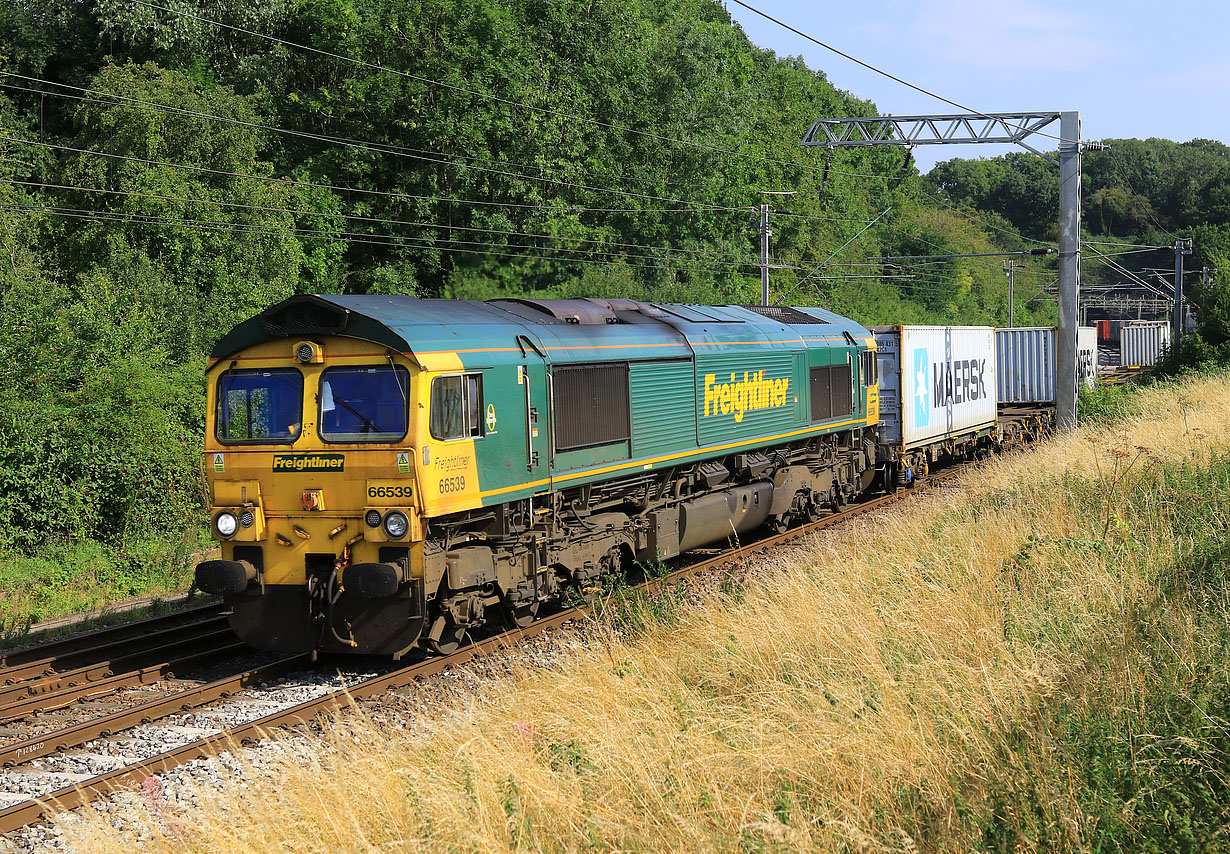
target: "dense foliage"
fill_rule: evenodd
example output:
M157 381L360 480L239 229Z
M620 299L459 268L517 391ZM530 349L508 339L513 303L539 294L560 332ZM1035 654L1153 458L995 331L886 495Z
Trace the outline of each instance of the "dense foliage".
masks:
M510 294L623 296L708 302L753 302L759 297L756 236L748 221L764 190L796 190L792 197L773 196L774 292L796 303L820 303L865 321L1007 321L1007 293L997 259L959 260L896 272L867 262L872 256L984 252L1026 246L1003 221L939 205L897 149L823 155L797 142L815 117L874 113L874 106L834 88L821 73L753 46L714 0L628 4L605 0L263 0L254 4L225 0L11 0L0 13L0 227L7 262L0 266L0 548L33 549L51 540L100 540L123 555L131 540L185 529L202 500L196 460L202 420L200 375L209 346L236 321L297 292L393 292L473 298ZM1047 303L1021 298L1017 321L1045 321L1054 313Z

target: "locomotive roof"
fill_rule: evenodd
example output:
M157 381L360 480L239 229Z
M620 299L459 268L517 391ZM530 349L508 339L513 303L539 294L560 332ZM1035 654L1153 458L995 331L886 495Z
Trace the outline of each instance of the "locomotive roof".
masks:
M624 299L510 299L483 301L423 299L405 295L327 295L296 295L239 324L215 345L210 357L218 361L252 346L271 340L338 335L369 341L412 356L426 369L433 370L432 355L459 353L522 353L528 344L559 362L636 357L641 358L689 356L695 344L742 345L749 349L796 349L832 345L842 346L872 338L868 329L835 313L813 307L708 306L638 302Z

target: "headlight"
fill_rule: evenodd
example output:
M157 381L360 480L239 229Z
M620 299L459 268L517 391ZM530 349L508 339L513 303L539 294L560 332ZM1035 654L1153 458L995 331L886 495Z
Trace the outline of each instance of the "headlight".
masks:
M373 509L369 509L365 515L365 522L369 527L376 528L380 526L382 521L382 517L380 511Z
M238 520L235 514L229 511L221 511L214 517L214 526L217 533L223 538L228 539L234 536L239 526Z
M399 539L407 534L409 525L407 517L399 511L390 511L384 518L384 528L387 534L394 539Z

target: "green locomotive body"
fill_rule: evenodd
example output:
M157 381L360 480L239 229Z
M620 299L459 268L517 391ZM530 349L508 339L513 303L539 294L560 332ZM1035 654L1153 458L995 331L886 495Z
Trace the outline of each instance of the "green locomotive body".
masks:
M626 300L500 300L484 303L383 296L307 296L291 298L237 327L216 346L209 371L209 414L205 463L223 557L197 570L200 587L227 596L235 630L257 648L403 654L420 645L448 650L470 629L496 619L520 624L532 619L540 604L621 570L631 561L652 562L765 525L782 528L835 507L868 488L876 467L878 407L874 335L864 327L821 309L653 304Z

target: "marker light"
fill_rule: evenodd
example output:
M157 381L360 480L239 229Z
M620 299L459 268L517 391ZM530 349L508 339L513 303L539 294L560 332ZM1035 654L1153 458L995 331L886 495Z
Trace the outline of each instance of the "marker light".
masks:
M373 509L369 509L364 516L366 524L370 527L375 528L381 526L382 518L380 511Z

